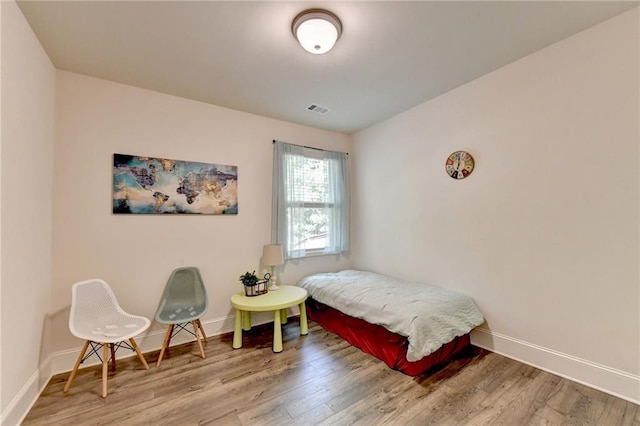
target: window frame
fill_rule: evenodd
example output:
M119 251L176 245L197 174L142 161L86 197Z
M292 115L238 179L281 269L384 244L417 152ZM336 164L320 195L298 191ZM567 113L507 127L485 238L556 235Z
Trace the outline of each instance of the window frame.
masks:
M278 159L277 147L274 147L274 188L280 190L274 190L272 228L272 243L283 245L285 259L295 259L328 255L338 255L348 250L349 238L349 218L348 214L350 201L348 161L345 153L321 150L316 148L304 147L273 141L279 143L293 147L293 151L281 151L282 158ZM286 174L281 171L286 168L287 161L291 161L287 156L315 159L327 163L326 167L335 169L326 171L326 179L332 179L340 182L328 181L328 185L341 185L338 191L326 188L324 194L325 202L288 199L286 195L292 190L289 186L292 182L286 182ZM327 215L327 229L324 246L320 248L294 248L290 231L293 226L294 215L289 211L296 208L332 209ZM278 223L278 218L282 219L282 213L284 209L284 223ZM346 209L347 222L343 223L345 219L344 209ZM340 195L345 199L336 199ZM281 167L280 172L275 169ZM346 229L346 243L344 235ZM287 229L283 234L282 229Z

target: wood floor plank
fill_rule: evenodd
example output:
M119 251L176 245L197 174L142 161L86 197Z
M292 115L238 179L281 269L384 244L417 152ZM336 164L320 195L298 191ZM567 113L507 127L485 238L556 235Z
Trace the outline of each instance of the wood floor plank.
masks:
M607 398L602 416L600 420L603 424L610 419L616 419L617 421L616 426L637 426L636 420L638 413L638 406L620 399L612 398Z
M640 410L639 406L481 349L472 347L424 375L410 377L388 368L383 362L368 355L310 321L308 336L300 336L298 319L292 317L283 328L283 353L272 353L272 323L256 327L243 334L243 348L232 350L232 334L210 336L204 346L206 358L202 360L195 342L169 348L159 368L154 367L160 351L144 354L151 368L145 371L136 357L118 360L115 371L109 373L109 396L101 399L101 366L80 369L68 395L62 392L69 373L57 375L52 378L24 420L23 425L165 425L278 426L320 425L494 425L605 425L640 426Z
M380 418L381 416L379 412L372 410L369 404L364 400L358 400L352 404L331 416L318 423L318 425L332 426L337 425L372 425L379 424Z
M303 413L299 414L299 417L294 417L291 421L283 423L282 426L288 426L311 425L316 425L320 423L334 414L336 414L325 404L321 404Z
M499 374L495 367L496 362L489 362L488 378L483 378L478 381L479 389L485 391L486 397L476 406L469 410L467 415L457 423L460 425L475 424L491 424L514 400L522 389L526 388L531 382L529 371L529 367L512 361L505 358L507 364L497 363L504 367L503 374ZM493 358L494 354L490 354L486 359Z
M523 424L530 423L538 410L545 405L549 394L553 386L547 379L547 373L539 371L537 375L531 379L527 386L517 392L516 396L509 405L504 408L495 420L495 424Z

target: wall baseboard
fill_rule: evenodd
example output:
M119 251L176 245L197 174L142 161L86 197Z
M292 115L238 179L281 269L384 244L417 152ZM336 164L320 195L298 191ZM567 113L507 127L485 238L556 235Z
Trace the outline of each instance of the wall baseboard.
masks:
M33 374L7 406L0 416L0 425L12 426L21 424L25 417L44 389L52 376L51 371L51 363L52 357L50 356L41 363L39 367Z
M52 375L67 372L71 370L79 354L80 346L77 348L57 352L52 355L51 369ZM147 353L159 350L161 349L166 329L159 329L134 339L139 346L142 353ZM215 336L233 331L235 316L213 319L202 322L205 332L207 336ZM195 341L195 339L190 333L182 332L174 336L171 341L171 346L173 346ZM118 353L118 359L123 359L136 356L135 352L122 349ZM82 368L99 364L97 357L92 357L82 364ZM257 325L268 321L260 322L261 318L256 315L252 315L253 322Z
M635 375L573 356L493 332L485 328L477 328L471 332L471 343L477 346L570 380L598 390L633 403L640 405L640 376Z

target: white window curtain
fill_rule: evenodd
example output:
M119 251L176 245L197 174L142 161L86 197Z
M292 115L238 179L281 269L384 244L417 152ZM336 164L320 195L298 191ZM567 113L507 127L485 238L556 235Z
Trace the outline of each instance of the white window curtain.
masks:
M349 248L350 183L347 153L320 150L286 143L274 140L272 220L272 243L282 244L285 259L299 258L314 255L347 252ZM311 232L314 238L307 238ZM319 247L310 247L315 244Z

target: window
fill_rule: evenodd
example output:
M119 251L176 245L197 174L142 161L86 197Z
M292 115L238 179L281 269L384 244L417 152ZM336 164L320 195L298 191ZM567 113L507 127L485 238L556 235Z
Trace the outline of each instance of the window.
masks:
M285 258L297 258L323 254L341 253L349 250L349 175L347 154L343 153L319 150L276 141L274 145L273 207L272 226L272 242L282 245Z

